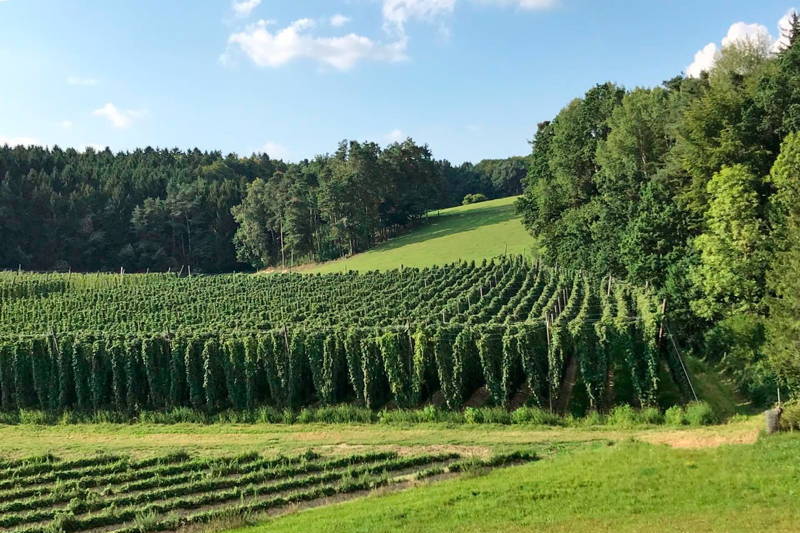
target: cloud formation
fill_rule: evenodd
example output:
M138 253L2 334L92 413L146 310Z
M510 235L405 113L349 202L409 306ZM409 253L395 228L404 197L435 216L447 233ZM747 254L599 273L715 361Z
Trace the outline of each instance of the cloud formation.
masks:
M789 26L790 17L795 9L790 9L778 22L778 38L773 37L767 27L761 24L754 23L736 22L730 26L727 33L721 40L721 46L713 42L706 45L695 54L692 63L686 67L685 72L688 77L699 77L702 73L712 70L724 48L730 46L744 43L768 50L772 53L776 53L786 46L788 42L785 34Z
M406 27L410 21L439 22L453 13L459 0L381 0L382 17L385 40L378 40L352 32L345 35L325 36L316 34L318 23L310 18L302 18L281 29L272 29L275 21L261 20L229 35L227 50L219 58L224 63L230 62L232 49L238 49L258 66L277 68L297 59L310 59L324 65L340 70L349 70L359 62L367 60L387 62L395 62L407 59L408 38ZM522 9L545 9L556 5L559 0L460 0L504 6L516 6ZM233 3L235 11L248 14L259 4L261 0L243 0ZM337 13L329 19L319 21L323 25L328 24L334 28L340 28L349 22L351 18ZM448 33L446 26L442 23L442 32Z
M117 128L124 129L130 127L134 120L143 116L144 112L137 110L126 110L118 109L113 103L109 102L102 107L93 111L92 115L102 117L110 121L113 126Z
M443 15L450 14L454 11L456 0L384 0L382 10L385 29L401 35L405 35L405 28L406 22L413 19L431 21Z
M236 16L243 18L249 16L255 8L259 6L262 0L242 0L238 1L234 0L232 4L232 8Z
M351 19L344 15L340 14L336 14L330 18L330 24L334 27L341 27L347 24Z
M299 19L285 28L274 31L270 31L271 22L262 20L229 37L229 46L236 46L257 65L264 67L279 67L295 59L306 58L340 70L349 70L361 60L387 61L399 61L405 59L406 41L384 44L376 42L367 37L353 33L336 37L321 37L312 33L317 23L310 19Z

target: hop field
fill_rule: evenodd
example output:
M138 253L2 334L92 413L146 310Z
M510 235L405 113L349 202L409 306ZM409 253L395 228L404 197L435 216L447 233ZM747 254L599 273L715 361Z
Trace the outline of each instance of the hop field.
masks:
M356 403L372 408L388 406L411 407L433 402L459 410L476 390L485 389L490 404L506 407L523 402L563 412L576 405L584 409L602 409L624 401L643 406L655 404L664 376L681 386L679 363L661 351L658 340L659 304L651 292L606 278L597 280L577 272L545 267L515 256L491 261L396 271L318 275L285 274L264 276L240 275L180 277L174 274L120 275L29 274L7 273L0 276L0 409L85 410L110 409L127 412L189 407L210 412L270 405L280 408Z

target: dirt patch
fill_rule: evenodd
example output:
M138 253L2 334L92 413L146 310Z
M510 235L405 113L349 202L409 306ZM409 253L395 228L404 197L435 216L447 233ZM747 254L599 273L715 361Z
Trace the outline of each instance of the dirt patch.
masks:
M336 444L327 446L315 446L314 450L323 454L344 455L372 452L380 450L385 451L393 451L397 453L401 456L409 456L423 454L456 453L465 457L475 457L486 458L491 457L494 453L490 447L486 446L460 445L417 445L413 446L403 445L385 445L387 446L365 445Z

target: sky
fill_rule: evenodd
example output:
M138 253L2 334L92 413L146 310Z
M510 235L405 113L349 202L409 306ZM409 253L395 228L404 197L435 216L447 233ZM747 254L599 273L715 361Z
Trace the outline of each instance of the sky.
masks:
M204 149L248 155L259 152L294 161L333 151L342 139L371 140L383 145L408 137L429 145L436 158L459 162L528 154L537 123L552 118L563 106L598 82L612 81L629 88L655 85L682 72L693 76L710 67L722 47L741 39L762 39L777 47L779 22L794 4L775 0L0 0L0 144L43 144L80 149L109 146L114 152L148 146Z

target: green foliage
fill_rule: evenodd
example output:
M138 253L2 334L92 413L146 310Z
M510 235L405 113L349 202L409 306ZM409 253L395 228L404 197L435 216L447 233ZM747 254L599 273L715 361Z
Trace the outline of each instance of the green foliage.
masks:
M666 410L664 418L667 425L675 426L679 426L683 425L687 423L685 409L681 406L676 405L671 407Z
M685 411L685 419L688 424L694 426L698 426L709 425L717 422L718 419L711 406L707 402L701 401L693 402L687 405Z
M462 201L462 205L469 205L483 202L489 200L484 194L480 193L476 193L474 194L469 194L465 195Z
M300 410L314 404L327 407L350 401L376 411L382 407L408 409L427 402L442 403L450 410L459 410L474 394L481 402L483 387L489 392L489 406L503 409L529 399L529 403L567 413L574 387L590 392L592 408L604 408L613 403L602 401L611 361L624 361L637 380L636 397L620 393L621 400L645 405L659 384L650 374L660 355L655 345L659 318L654 294L616 282L613 307L608 305L607 280L532 264L516 256L489 262L368 274L231 276L181 278L176 276L63 275L70 283L44 305L26 274L0 274L0 288L6 287L0 323L0 412L41 410L54 418L126 420L141 415L153 420L228 421L309 419L314 413ZM57 275L41 276L46 291ZM605 298L600 323L594 320L601 307L599 293ZM499 411L476 414L499 420ZM175 309L180 303L189 309L185 316ZM26 289L9 289L20 280ZM91 304L92 314L80 311Z
M323 261L365 249L418 224L430 209L459 205L466 191L494 198L520 193L526 167L524 157L453 166L447 161L436 161L428 147L407 139L382 149L376 143L342 142L333 154L289 164L260 153L245 157L213 151L156 149L149 147L129 152L63 150L59 148L0 146L0 212L4 213L0 231L6 238L0 248L0 268L71 271L160 271L229 272L252 266L291 266L312 261Z
M778 54L771 53L764 40L725 44L710 72L692 78L678 76L659 87L623 91L607 84L595 87L563 108L553 120L540 124L534 139L525 191L517 205L525 225L539 243L546 261L590 272L596 276L611 275L639 285L649 284L658 296L668 298L667 319L677 340L696 353L703 349L705 335L718 322L734 316L769 317L766 324L775 340L757 349L768 357L763 365L754 359L740 366L739 380L758 384L766 374L779 374L785 386L795 389L798 375L792 364L791 283L786 273L795 270L787 255L794 239L790 234L799 217L797 176L800 171L800 112L800 48L796 39ZM650 357L648 365L636 369L632 384L645 402L652 402L651 383L656 377ZM614 336L608 319L595 328L607 354ZM581 368L598 379L600 369ZM731 350L742 353L752 349L746 344ZM590 389L590 402L596 404L598 392Z
M705 216L707 231L695 238L694 245L700 254L701 263L693 275L696 283L705 297L694 302L695 309L700 316L711 318L722 315L758 310L764 291L764 282L768 253L766 247L766 230L764 221L760 214L761 208L758 193L759 181L743 166L725 167L708 182L709 206Z
M781 366L768 361L764 348L767 331L771 329L770 325L777 317L766 320L756 315L749 314L733 315L721 321L708 331L705 338L705 354L707 359L718 365L732 380L738 391L759 405L764 405L774 400L777 388L776 375L773 369Z

